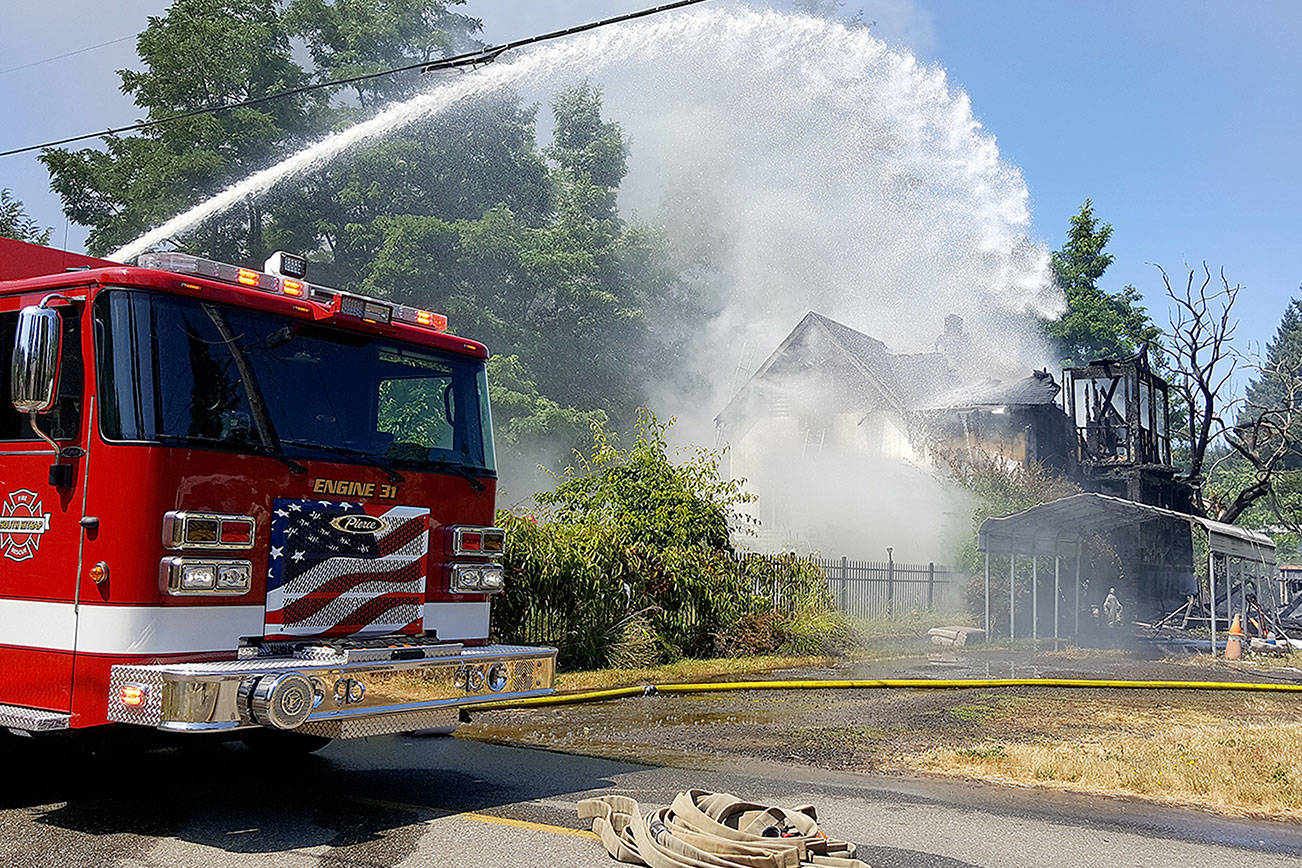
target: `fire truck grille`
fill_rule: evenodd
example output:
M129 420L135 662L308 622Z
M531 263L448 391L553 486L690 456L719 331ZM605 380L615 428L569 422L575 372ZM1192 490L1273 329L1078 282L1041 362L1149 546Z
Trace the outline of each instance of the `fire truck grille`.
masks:
M371 636L421 632L423 606L428 573L429 510L407 506L377 507L341 502L277 499L274 504L268 569L265 637L272 639L315 637Z

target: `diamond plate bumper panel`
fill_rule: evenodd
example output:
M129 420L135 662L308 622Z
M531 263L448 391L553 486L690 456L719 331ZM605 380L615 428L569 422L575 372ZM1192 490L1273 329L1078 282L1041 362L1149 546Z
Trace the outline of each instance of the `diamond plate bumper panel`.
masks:
M307 677L315 690L313 711L298 731L344 738L390 733L443 725L447 712L472 703L551 694L555 670L556 649L498 645L479 648L442 648L435 655L414 659L374 660L375 654L328 657L258 657L206 663L114 666L111 672L107 719L177 731L227 730L257 725L239 694L241 686L268 675L291 672ZM143 701L133 707L122 703L123 686L136 685L143 689ZM396 647L395 654L409 653L410 648Z
M458 720L458 710L454 707L440 707L421 711L404 712L338 720L329 720L307 723L295 731L308 734L341 739L386 735L403 732L444 727L454 728Z
M16 729L32 732L39 732L65 729L70 726L70 714L10 705L0 705L0 727Z

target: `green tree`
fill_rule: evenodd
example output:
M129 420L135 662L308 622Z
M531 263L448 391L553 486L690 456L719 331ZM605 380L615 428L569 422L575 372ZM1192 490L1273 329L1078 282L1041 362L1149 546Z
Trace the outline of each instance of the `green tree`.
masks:
M643 410L627 447L620 445L604 426L593 424L591 444L561 476L556 490L536 496L538 509L524 514L500 510L496 522L507 531L505 557L506 589L493 606L493 633L504 641L538 640L537 626L551 626L545 639L558 645L562 666L644 665L685 655L767 653L825 654L843 652L854 637L845 620L828 611L831 602L823 572L810 561L791 557L735 559L727 532L745 521L738 507L754 499L738 483L719 476L720 453L703 449L678 457L667 445L669 426ZM778 610L770 593L755 593L759 587L776 590L784 605Z
M1299 392L1299 378L1302 374L1302 299L1294 298L1285 309L1273 340L1268 344L1264 362L1257 370L1246 391L1244 402L1239 413L1239 425L1250 424L1255 411L1262 408L1278 408L1291 406ZM1291 470L1302 470L1302 420L1291 420L1292 424L1288 429L1272 436L1281 440L1280 446L1288 451L1288 456L1281 461L1281 467Z
M602 120L602 91L587 82L560 93L553 103L555 122L553 143L546 151L567 179L569 195L562 209L597 220L614 220L616 213L616 192L627 172L627 145L619 124Z
M581 410L563 406L541 394L517 355L495 355L488 360L488 368L496 441L499 446L514 451L522 449L529 454L540 454L584 442L594 428L604 428L608 422L608 416L601 410ZM560 453L555 458L564 458Z
M552 186L545 161L535 142L535 110L522 107L514 94L498 94L461 106L339 160L310 175L292 189L274 193L266 203L270 218L266 236L271 247L310 252L315 262L314 271L322 281L346 289L361 290L386 244L386 218L400 216L431 218L443 221L476 220L492 209L502 205L528 225L544 223L552 209ZM429 293L443 288L429 276L408 275L407 291ZM387 240L390 251L396 241Z
M464 5L463 0L290 0L285 22L292 33L305 40L320 80L335 80L432 60L480 46L474 37L482 28L482 20L452 11L449 7ZM419 72L400 76L384 76L350 84L363 111L413 93L421 83Z
M42 245L48 244L53 230L49 227L43 228L26 213L23 203L11 195L10 189L0 189L0 236Z
M456 330L483 340L514 363L502 369L514 387L501 392L512 404L508 438L537 442L554 433L561 451L581 445L591 420L627 427L646 397L646 385L674 369L693 308L691 294L670 263L666 241L659 229L622 220L617 210L617 191L627 172L628 146L619 125L603 117L601 90L585 83L558 94L553 103L552 142L543 149L537 139L536 110L508 91L461 104L353 151L175 240L195 254L257 266L272 248L307 253L314 281L447 312ZM177 0L139 36L140 70L121 72L124 88L153 119L213 103L231 103L291 86L431 59L472 44L480 22L457 12L457 0ZM374 112L389 98L404 96L424 79L413 76L359 82L347 94L303 96L197 117L108 141L103 149L46 152L44 158L70 218L91 228L88 248L102 254L306 141ZM294 61L288 35L302 37L313 64L305 70ZM217 71L188 58L211 56L221 61Z
M640 411L631 446L623 450L603 428L594 425L592 448L561 474L556 490L535 496L539 503L553 510L561 521L608 521L624 531L627 539L655 551L671 547L729 550L732 531L748 523L740 507L755 498L744 491L742 481L721 478L719 471L721 453L701 448L679 464L672 459L667 444L668 424L661 423L651 411L644 409Z
M447 312L457 328L484 340L498 352L516 356L539 394L560 407L602 411L619 426L629 425L650 381L673 369L675 356L662 324L683 288L671 266L664 238L655 228L625 223L615 212L615 193L625 171L626 147L616 125L600 120L600 91L584 85L560 94L553 105L558 142L545 150L552 159L547 180L552 197L545 214L522 213L502 202L475 218L449 219L441 215L407 213L377 218L365 226L372 251L359 287L366 292L421 305L437 292L437 308Z
M1066 295L1068 310L1060 319L1044 324L1045 333L1058 349L1064 366L1082 365L1096 359L1130 356L1145 344L1156 344L1160 333L1141 304L1139 291L1129 284L1118 293L1109 293L1097 284L1115 257L1104 251L1114 229L1109 223L1100 224L1095 217L1091 199L1086 199L1079 212L1071 218L1067 239L1062 249L1052 253L1052 262L1057 282Z
M301 95L222 112L200 114L151 128L136 136L110 139L105 149L50 149L41 155L70 220L91 227L87 242L89 252L102 255L178 211L211 195L319 129L323 96ZM163 16L152 16L136 43L143 70L119 70L122 92L132 96L148 120L156 120L210 105L233 104L308 83L308 75L293 59L288 33L277 0L175 0ZM244 213L216 218L202 229L201 249L211 255L229 259L257 259L266 253L261 237L264 216L258 203L249 203Z
M506 203L525 219L538 220L550 209L550 181L534 139L534 112L506 93L452 110L356 153L234 212L214 219L179 242L187 249L224 260L259 263L270 249L285 248L317 253L324 266L318 275L343 288L356 288L381 239L370 225L380 216L408 213L471 220L498 203ZM428 60L472 44L479 20L450 11L463 0L292 0L282 9L283 0L176 0L163 16L152 18L137 42L142 69L121 71L122 87L153 120L212 104L231 104L306 83ZM415 73L355 83L354 98L333 101L325 90L169 123L135 136L110 139L103 149L53 150L42 155L71 220L91 227L87 248L102 254L215 192L286 151L366 116L387 100L407 95L427 80ZM293 60L289 35L304 37L316 67L307 71Z

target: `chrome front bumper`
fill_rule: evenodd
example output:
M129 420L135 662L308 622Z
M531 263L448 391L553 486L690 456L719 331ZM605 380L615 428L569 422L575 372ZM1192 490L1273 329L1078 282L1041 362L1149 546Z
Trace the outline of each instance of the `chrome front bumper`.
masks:
M500 645L477 648L447 645L340 650L309 648L294 656L261 656L207 663L112 666L108 700L108 720L176 731L230 730L259 725L240 690L262 677L292 673L306 677L314 689L311 714L293 731L338 738L388 734L454 723L458 707L475 703L546 695L553 691L556 649Z

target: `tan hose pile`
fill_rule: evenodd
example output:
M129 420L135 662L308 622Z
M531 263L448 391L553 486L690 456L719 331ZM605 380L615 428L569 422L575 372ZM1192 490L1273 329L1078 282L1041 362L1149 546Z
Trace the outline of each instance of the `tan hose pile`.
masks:
M869 868L868 864L854 858L854 844L828 838L819 828L814 807L806 805L789 810L747 802L729 794L692 790L678 794L670 807L644 813L635 799L615 795L583 800L577 805L580 819L589 820L611 856L621 862L658 868L799 868L803 866L827 866L831 868Z

